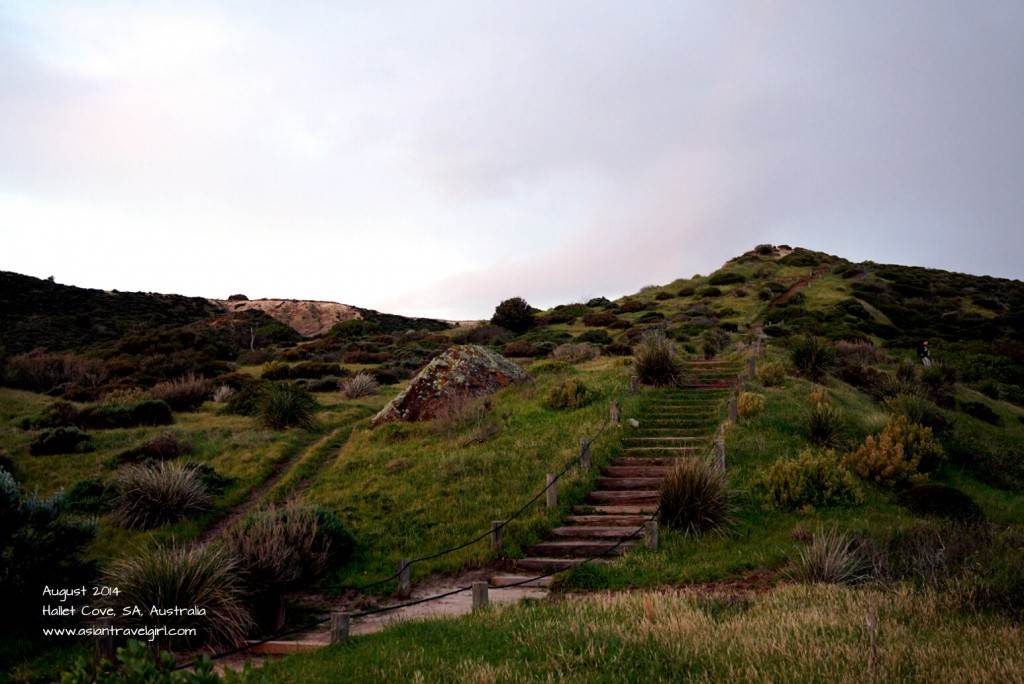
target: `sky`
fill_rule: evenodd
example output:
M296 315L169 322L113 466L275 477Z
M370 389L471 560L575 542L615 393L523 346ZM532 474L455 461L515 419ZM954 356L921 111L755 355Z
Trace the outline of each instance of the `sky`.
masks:
M799 245L858 260L911 264L1016 278L1024 278L1024 3L979 1L735 2L468 1L464 2L62 2L8 0L0 4L0 268L81 286L224 297L230 294L337 301L398 313L465 319L487 317L500 299L521 295L537 307L634 292L643 286L710 271L760 242Z

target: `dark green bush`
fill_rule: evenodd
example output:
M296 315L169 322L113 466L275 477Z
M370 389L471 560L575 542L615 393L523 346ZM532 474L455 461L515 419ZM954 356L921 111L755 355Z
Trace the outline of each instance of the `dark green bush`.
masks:
M701 337L701 345L705 358L711 358L722 352L728 344L729 340L729 335L724 329L717 328L710 328L702 332Z
M929 400L916 394L901 393L885 400L885 407L892 415L903 415L911 422L931 428L935 434L939 434L949 428L950 424L944 413L939 407Z
M695 293L696 289L693 285L687 285L680 288L677 292L677 297L689 297Z
M792 364L798 373L812 380L818 380L825 376L834 366L836 357L835 350L831 343L824 339L816 336L806 335L793 340L790 351Z
M628 356L632 354L632 347L628 344L620 342L614 342L606 346L604 350L606 354L617 356Z
M585 303L589 307L610 307L613 303L608 299L604 297L597 297L589 300Z
M659 292L654 298L659 301L664 301L673 298L673 294L666 292Z
M78 514L100 514L108 512L111 508L116 495L116 487L97 478L92 478L77 482L63 496L60 504L63 511Z
M648 308L648 304L642 301L633 299L626 299L619 304L616 310L617 313L632 313L642 311Z
M746 282L746 277L739 273L725 271L721 271L712 275L708 280L709 284L717 286L722 285L728 285L742 283Z
M970 496L956 488L940 484L922 484L910 488L900 493L898 499L899 503L918 515L940 517L956 520L977 520L985 518L983 512Z
M961 401L958 405L959 410L977 419L993 425L1000 425L1002 421L999 415L986 404L978 401Z
M305 390L291 383L281 382L277 382L268 384L259 401L259 416L262 423L272 429L286 429L292 427L297 427L308 429L314 426L314 412L317 406L316 400Z
M576 337L576 341L581 342L587 342L595 344L604 345L610 344L612 339L607 331L599 329L588 330Z
M690 535L698 535L723 528L731 522L734 509L734 499L724 472L710 466L702 460L694 458L684 458L666 477L661 489L659 513L661 523Z
M502 353L504 356L512 358L525 358L539 356L539 349L530 342L526 340L515 340L505 345Z
M755 485L768 507L783 510L790 510L847 504L857 504L863 501L862 493L853 474L841 465L833 452L816 452L808 450L803 452L796 458L779 458L764 472Z
M585 326L592 327L606 327L615 323L619 320L613 313L606 311L590 313L583 316L583 322Z
M698 288L695 293L698 297L711 298L722 296L722 291L719 287L710 285Z
M822 401L813 404L807 415L807 435L810 442L816 445L827 448L837 446L841 440L844 428L843 419L839 411L828 402Z
M258 413L260 404L268 383L260 381L251 381L242 385L230 396L225 405L224 412L229 414L250 416L254 416Z
M552 410L575 409L580 408L591 402L594 396L592 391L580 381L575 379L568 379L553 388L544 399L544 406Z
M212 662L206 654L200 656L193 668L186 670L177 670L177 657L170 651L150 649L143 641L129 640L126 646L118 648L114 661L104 659L99 661L91 657L79 657L68 671L62 673L61 684L217 684L223 680L214 672Z
M78 414L76 421L81 427L91 429L111 429L144 426L153 426L168 425L173 423L173 415L170 407L166 402L156 399L149 399L125 405L117 404L104 404L85 407Z
M636 323L652 323L664 320L665 316L663 313L655 311L651 311L643 314L636 319Z
M491 323L516 333L522 333L534 326L534 311L522 297L514 297L503 301L497 306L491 319Z
M84 453L94 451L94 446L89 435L76 427L60 427L42 431L30 444L30 454L35 455L45 455L79 453Z

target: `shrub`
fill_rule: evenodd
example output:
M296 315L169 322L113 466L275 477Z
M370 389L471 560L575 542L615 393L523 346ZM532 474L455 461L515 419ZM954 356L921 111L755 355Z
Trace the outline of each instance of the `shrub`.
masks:
M675 345L660 331L650 331L644 334L634 349L636 373L640 382L647 385L665 386L678 384L681 380L682 368Z
M342 394L347 398L351 399L374 395L379 391L379 384L373 375L365 372L360 372L350 378L343 380L340 387Z
M763 474L756 485L768 507L783 510L798 510L808 507L819 507L848 504L860 504L863 500L862 493L852 473L841 465L832 451L818 452L806 450L796 458L782 458L775 461Z
M777 362L768 362L760 365L757 371L758 380L764 387L771 387L780 385L784 382L786 375L786 368L784 364Z
M915 394L900 393L884 401L886 409L893 415L901 415L907 418L909 422L919 424L930 428L936 433L940 433L949 427L949 422L941 409L932 402L925 398Z
M252 617L245 603L244 587L241 581L238 562L220 546L212 545L167 546L156 544L112 563L106 574L106 583L119 588L117 603L123 605L151 606L167 610L167 615L150 615L147 609L142 617L126 616L119 619L124 622L175 628L196 628L198 638L179 637L182 645L195 647L204 643L234 646L241 642L253 628ZM172 609L199 606L206 609L204 615L179 615Z
M211 395L211 387L209 381L204 378L193 373L172 380L159 383L149 390L149 394L153 399L165 401L174 411L192 411L202 405Z
M836 358L840 365L852 364L863 365L882 362L885 358L885 354L870 341L852 340L841 340L835 343Z
M106 659L99 661L92 657L79 657L61 677L61 684L202 684L215 684L223 681L213 670L212 661L205 654L199 657L194 667L189 670L177 670L177 657L172 652L164 650L158 651L151 649L142 641L130 640L125 647L118 648L114 661Z
M695 293L697 296L705 298L712 298L722 296L722 291L719 287L710 285L698 288Z
M868 436L862 446L847 456L845 462L848 467L861 477L889 486L921 483L928 478L921 472L934 469L944 457L941 446L933 440L931 429L910 423L904 416L893 416L878 437Z
M206 511L210 505L210 499L206 489L194 470L181 464L165 462L148 465L127 465L120 471L117 478L118 494L114 503L115 518L122 526L133 529L149 529Z
M101 360L83 356L68 352L54 353L36 351L11 357L5 362L4 379L9 386L44 393L72 385L79 385L91 388L98 388L104 381L108 374L105 364Z
M813 444L824 447L836 446L841 439L844 426L842 417L839 411L826 401L814 402L807 416L807 432L808 438Z
M664 301L673 298L673 294L666 292L659 292L654 298L659 301Z
M911 488L901 493L898 498L899 503L918 515L941 517L959 521L983 519L984 515L982 511L970 496L956 488L939 484L923 484Z
M387 362L391 360L391 355L387 352L379 352L354 349L344 353L343 358L344 363L353 364L378 364ZM271 376L264 372L262 376L265 379L287 379L290 374L290 370L287 375L281 376L277 372ZM507 331L504 335L508 335Z
M529 340L514 340L506 345L502 352L504 356L508 357L517 358L533 357L538 355L538 350Z
M606 354L614 356L628 356L632 354L632 348L628 343L618 342L614 342L606 346L604 350Z
M174 422L170 407L161 400L148 399L131 404L113 404L109 403L93 405L79 409L67 402L57 402L51 405L39 416L23 421L22 427L26 429L41 427L69 427L73 426L85 429L110 429L143 426L165 425Z
M769 244L758 244L754 249L755 253L760 256L770 256L774 254L774 249L773 245Z
M665 479L661 489L659 515L662 523L687 534L696 535L722 528L731 522L734 509L734 501L725 473L696 458L687 458L681 460Z
M237 415L254 416L258 413L261 400L268 384L261 381L252 381L242 385L228 400L224 409L225 413Z
M309 361L305 361L292 366L289 370L289 377L293 379L317 379L331 376L336 377L346 375L349 371L338 364L333 362Z
M604 311L596 312L585 314L582 319L585 326L590 327L605 327L610 326L620 320L620 319L610 312Z
M116 494L116 487L97 478L90 478L76 483L65 493L61 500L61 510L77 514L99 514L109 512Z
M150 440L138 446L123 451L116 456L117 463L125 463L156 462L171 460L191 452L191 445L183 441L175 433L166 433Z
M308 429L312 428L314 424L314 411L317 405L315 399L305 390L291 383L283 382L276 382L268 384L259 401L259 418L264 425L272 429L286 429L292 427L298 427Z
M522 297L515 297L503 301L497 306L491 319L491 323L516 333L522 333L534 326L534 313L532 308Z
M958 407L961 411L977 419L993 425L1001 425L1001 417L985 403L977 401L960 401Z
M706 358L711 358L715 356L725 349L729 341L729 336L727 332L720 328L711 328L704 331L701 335L701 342L702 350Z
M556 410L581 408L591 402L593 398L593 392L581 382L575 379L570 379L564 381L552 389L544 399L544 406L550 409Z
M746 281L746 277L739 273L725 271L721 271L711 275L708 281L711 285L726 285L742 283Z
M642 311L648 308L648 304L642 301L633 299L625 299L617 306L617 311L623 313L632 313Z
M687 285L680 288L676 293L678 297L688 297L694 294L696 289L693 285Z
M596 330L589 330L584 332L577 337L575 341L582 342L587 342L600 345L606 345L611 343L612 339L608 332L604 330L598 329Z
M791 573L795 580L807 583L822 583L852 585L861 582L869 578L869 566L866 560L858 551L853 540L834 529L820 531L814 534L810 544L802 549Z
M608 299L604 297L597 297L589 299L586 303L586 306L591 307L608 307L612 305L612 302Z
M739 416L745 418L753 417L758 414L763 410L765 402L764 396L760 394L749 392L742 392L739 396L737 402L737 408Z
M557 346L551 353L552 358L574 364L586 361L595 358L598 354L598 350L592 345L588 343L565 343Z
M42 431L30 444L30 454L35 456L42 455L77 453L84 453L94 451L94 446L89 435L76 427L60 427Z
M820 380L835 364L835 351L833 346L822 338L808 335L795 339L791 349L791 361L797 372L812 380Z

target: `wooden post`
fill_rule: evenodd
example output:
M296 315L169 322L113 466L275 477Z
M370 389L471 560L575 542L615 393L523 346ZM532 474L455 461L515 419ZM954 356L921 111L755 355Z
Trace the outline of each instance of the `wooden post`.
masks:
M619 408L617 400L612 400L610 403L610 415L609 413L610 423L614 426L618 427L620 423Z
M113 621L109 618L104 618L98 621L98 626L106 631L97 637L96 644L96 651L97 659L113 661L116 655L115 639L113 633L108 630L112 627Z
M747 373L748 379L754 379L756 376L756 350L754 354L753 352L748 358L747 367Z
M350 627L350 614L339 611L332 611L330 618L330 630L329 643L334 644L348 639Z
M645 545L651 549L657 549L658 545L658 522L655 520L649 520L644 523L644 529Z
M583 469L589 471L591 467L590 441L585 438L581 438L580 443L580 464Z
M491 521L491 547L493 551L500 552L502 548L504 521Z
M714 448L717 464L720 471L725 472L726 461L724 441L724 437L720 432L716 437L714 443Z
M738 414L737 399L735 393L730 399L728 403L728 414L729 420L735 422L738 418Z
M472 610L475 611L485 608L489 605L488 583L484 581L474 581L472 584Z
M403 558L398 561L398 596L401 598L408 598L411 594L411 569L409 560Z
M630 394L637 394L639 391L639 380L637 376L634 375L630 377Z
M557 484L555 476L556 475L548 473L546 477L547 488L546 493L546 503L548 508L553 508L557 507Z

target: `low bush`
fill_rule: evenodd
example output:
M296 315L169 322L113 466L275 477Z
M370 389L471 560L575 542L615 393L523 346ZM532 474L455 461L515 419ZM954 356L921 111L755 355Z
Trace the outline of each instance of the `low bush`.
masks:
M633 352L632 348L628 343L618 342L613 342L604 348L605 353L612 356L630 356Z
M862 365L880 363L885 360L885 353L870 341L856 340L840 340L835 343L836 360L840 365L851 364Z
M691 285L687 285L682 287L677 291L676 295L679 297L688 297L693 295L696 290L695 286Z
M57 402L51 405L39 416L23 421L22 427L26 429L45 427L76 427L84 429L112 429L145 426L167 425L173 423L173 416L170 408L163 400L148 399L129 404L104 403L92 405L79 409L67 402Z
M77 385L94 389L100 387L109 375L106 366L102 360L68 352L54 353L36 351L11 357L4 364L2 380L9 386L41 393L47 393L73 385Z
M534 326L534 311L522 297L514 297L503 301L496 307L491 319L491 323L516 333L522 333Z
M583 362L594 358L598 356L598 349L589 343L565 343L557 346L551 353L552 358L574 364Z
M201 376L192 373L172 380L159 383L153 386L148 393L151 398L166 402L174 411L192 411L201 406L212 395L212 388L210 382Z
M661 489L659 513L661 523L690 535L698 535L721 529L731 523L734 510L734 498L729 486L725 473L696 458L687 458L681 460L665 479Z
M576 341L581 342L586 342L599 345L606 345L611 343L612 339L608 332L601 329L597 329L593 330L588 330L577 336Z
M859 551L854 540L834 529L820 531L814 534L809 545L802 549L791 571L792 578L800 582L852 585L862 582L870 578L870 567L866 559Z
M697 296L705 298L712 298L722 296L722 291L719 287L710 285L698 288L695 293Z
M659 301L664 301L673 298L673 294L666 292L659 292L654 298Z
M607 311L589 313L583 316L583 322L586 327L606 327L611 325L620 320L617 316Z
M505 357L516 358L523 358L534 357L538 355L538 349L529 340L513 340L504 347L502 353Z
M757 371L757 377L759 382L766 387L772 387L781 385L784 381L786 376L786 369L785 365L779 362L767 362L761 364Z
M357 349L348 351L343 354L343 361L347 364L378 364L387 362L391 360L391 355L387 352L380 351L380 352L361 350ZM263 379L273 379L264 373ZM277 378L281 380L286 378Z
M962 466L983 482L997 488L1011 491L1024 489L1024 461L1016 450L1003 445L991 445L980 442L958 425L942 435L942 444L951 461Z
M791 359L793 366L798 373L814 381L820 380L831 370L835 363L835 349L827 340L819 337L807 335L796 338L792 343L791 352Z
M760 394L749 392L742 392L737 399L737 408L739 416L743 418L749 418L759 414L763 410L765 402L764 396Z
M846 456L844 463L858 475L886 486L901 486L909 484L922 484L927 478L926 472L935 469L944 458L942 447L935 441L929 428L910 423L904 416L893 416L878 437L868 436L862 446Z
M172 628L196 628L197 637L175 637L174 647L197 647L203 645L236 646L249 634L254 625L246 600L238 562L220 545L192 545L176 547L157 544L113 562L106 573L106 583L121 590L116 599L119 605L153 606L164 611L165 615L150 615L148 610L141 616L124 616L119 618L123 623ZM203 615L178 614L174 609L194 606L206 608ZM167 637L157 642L166 646L173 645Z
M795 458L780 458L771 465L758 480L755 487L760 493L767 507L782 510L797 510L838 505L853 505L863 502L863 495L853 474L840 464L833 451L818 452L807 449Z
M586 303L586 306L591 307L607 307L612 306L613 303L605 297L597 297L589 299Z
M91 478L78 482L69 489L61 499L60 505L62 510L71 513L82 515L92 515L106 513L111 509L116 495L116 487L109 483L105 483L98 478Z
M728 344L729 340L729 335L723 328L715 327L703 331L701 335L701 345L705 358L711 358L722 352Z
M960 401L958 405L959 410L974 418L993 425L1000 425L1002 421L999 415L986 404L979 401Z
M626 299L621 302L616 309L616 313L633 313L645 310L649 305L641 300L631 299Z
M670 340L660 331L649 331L643 335L634 350L636 375L640 382L646 385L661 386L668 386L677 384L681 381L682 365L674 343Z
M212 662L207 655L201 655L191 669L178 670L176 656L171 651L150 649L143 641L131 640L125 646L117 649L114 660L103 659L98 661L92 657L79 657L70 668L62 674L60 684L217 684L223 680L214 672Z
M746 277L739 273L736 272L720 271L711 276L708 280L711 285L728 285L742 283L746 282Z
M290 378L295 379L317 379L327 377L338 377L346 375L349 371L341 366L337 363L317 361L307 361L296 364L290 368Z
M594 394L587 386L577 379L568 379L551 389L546 396L543 403L545 407L553 410L578 409L590 403L594 399Z
M949 428L950 424L943 411L931 401L919 395L902 393L889 398L884 401L887 411L893 415L900 415L906 417L909 422L919 424L932 429L934 433L938 434Z
M807 435L810 442L818 446L827 448L837 446L842 439L844 428L844 421L840 412L828 402L824 401L814 402L807 415Z
M30 454L35 456L60 454L83 453L94 451L95 447L89 435L76 427L59 427L45 430L30 442Z
M259 412L259 406L268 383L261 381L251 381L240 386L228 399L223 410L225 413L237 415L254 416Z
M116 461L122 464L148 462L157 462L171 460L191 452L191 445L180 439L175 433L166 433L145 442L138 446L120 452L116 457Z
M317 406L316 400L305 390L291 383L283 382L275 382L267 385L259 400L258 414L261 421L267 427L277 430L298 427L306 429L312 428L314 424L314 412Z
M122 468L117 477L118 494L114 503L114 516L118 523L130 529L150 529L209 510L210 499L206 488L194 470L178 463L161 462L147 465L129 465Z
M923 484L911 488L901 493L898 498L899 503L918 515L940 517L962 521L977 520L985 518L983 512L970 496L956 488L939 484Z
M341 382L340 389L342 393L346 398L351 399L374 395L379 391L379 384L373 375L365 372L360 372L350 378L346 379Z

